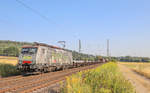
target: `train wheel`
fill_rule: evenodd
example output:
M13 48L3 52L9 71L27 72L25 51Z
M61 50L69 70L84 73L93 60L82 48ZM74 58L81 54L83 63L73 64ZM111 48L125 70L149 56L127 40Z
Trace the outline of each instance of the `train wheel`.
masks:
M42 72L47 73L48 71L48 69L46 68L42 69L45 71Z
M68 66L63 66L63 70L69 69L68 68Z

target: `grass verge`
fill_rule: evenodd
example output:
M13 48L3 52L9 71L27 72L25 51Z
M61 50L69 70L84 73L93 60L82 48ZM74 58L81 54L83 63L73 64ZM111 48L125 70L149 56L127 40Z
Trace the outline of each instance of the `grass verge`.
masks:
M11 64L1 64L0 62L0 76L2 77L6 77L10 76L19 75L21 73L15 68L17 67Z
M119 70L116 63L111 62L106 64L105 64L95 69L84 71L78 73L71 76L67 77L66 83L63 87L61 91L63 93L135 93L135 91L133 87L129 81L125 79Z

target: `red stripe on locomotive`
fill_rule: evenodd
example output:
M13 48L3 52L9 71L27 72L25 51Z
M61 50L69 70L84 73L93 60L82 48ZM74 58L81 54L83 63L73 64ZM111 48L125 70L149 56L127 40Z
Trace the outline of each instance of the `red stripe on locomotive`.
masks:
M23 61L23 64L28 63L29 64L33 62L31 61Z

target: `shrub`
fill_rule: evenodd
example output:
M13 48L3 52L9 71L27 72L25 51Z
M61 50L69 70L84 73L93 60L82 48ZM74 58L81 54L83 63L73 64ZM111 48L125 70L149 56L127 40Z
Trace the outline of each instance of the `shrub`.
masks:
M19 75L20 73L16 68L16 66L9 64L0 64L0 76L5 77L16 75Z

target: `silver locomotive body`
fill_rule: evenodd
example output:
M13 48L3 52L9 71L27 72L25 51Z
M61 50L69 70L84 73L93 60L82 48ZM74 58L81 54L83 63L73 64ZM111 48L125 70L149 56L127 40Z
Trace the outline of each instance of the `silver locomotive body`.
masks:
M72 54L72 53L64 49L58 47L52 46L46 44L36 43L35 45L31 46L24 46L23 45L22 50L19 56L19 61L17 66L18 70L22 71L23 72L44 72L57 70L71 67L73 65Z

